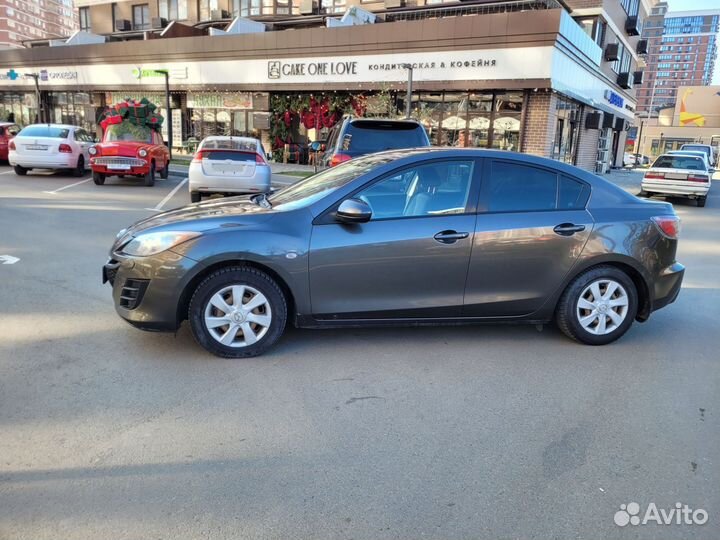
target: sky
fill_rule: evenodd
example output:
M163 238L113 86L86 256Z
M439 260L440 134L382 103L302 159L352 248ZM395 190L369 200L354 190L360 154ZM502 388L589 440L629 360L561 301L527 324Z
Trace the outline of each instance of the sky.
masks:
M717 0L667 0L669 7L669 11L682 11L698 9L716 9L720 8L720 2ZM712 84L716 85L720 84L720 58L716 61Z

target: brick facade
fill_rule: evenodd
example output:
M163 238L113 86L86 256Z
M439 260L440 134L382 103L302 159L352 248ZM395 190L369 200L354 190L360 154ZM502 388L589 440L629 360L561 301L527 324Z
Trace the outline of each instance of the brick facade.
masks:
M556 107L557 95L545 91L531 92L528 96L522 145L522 152L548 158L552 157L553 144L557 120Z

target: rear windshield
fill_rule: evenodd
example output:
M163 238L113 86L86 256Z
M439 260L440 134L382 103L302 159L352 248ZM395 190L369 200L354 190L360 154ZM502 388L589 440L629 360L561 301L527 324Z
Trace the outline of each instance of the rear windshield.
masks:
M203 159L214 160L219 160L223 161L227 160L239 162L255 162L256 158L255 152L235 151L211 150L203 149Z
M230 150L250 152L254 154L256 151L258 146L256 140L252 139L206 139L201 144L199 149L204 150Z
M710 154L710 149L704 146L698 145L683 145L680 150L687 151L699 151L704 153L709 156Z
M69 129L65 128L43 125L32 125L26 127L20 131L19 136L38 137L47 137L64 139L68 137Z
M653 168L669 168L695 170L706 170L704 162L700 157L677 155L662 155L652 165Z
M364 153L370 153L394 149L420 147L428 146L428 139L423 127L413 123L399 122L392 122L382 123L357 121L349 124L341 142L341 151L346 151Z

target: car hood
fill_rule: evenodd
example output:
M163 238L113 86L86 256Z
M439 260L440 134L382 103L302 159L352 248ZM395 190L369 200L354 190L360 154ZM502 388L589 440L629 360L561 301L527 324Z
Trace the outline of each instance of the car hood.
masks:
M203 232L222 227L233 227L254 224L267 220L276 212L272 209L263 207L251 201L249 196L222 198L217 201L210 201L193 204L163 212L142 220L119 232L113 248L128 241L130 237L151 229L155 231L184 231Z

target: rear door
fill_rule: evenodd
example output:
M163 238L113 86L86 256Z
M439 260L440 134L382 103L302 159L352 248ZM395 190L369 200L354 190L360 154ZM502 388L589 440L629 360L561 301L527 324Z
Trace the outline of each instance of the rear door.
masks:
M464 302L463 315L477 317L510 317L530 314L538 310L549 296L557 290L579 257L593 227L593 221L585 206L590 194L590 186L579 180L542 167L504 159L486 159Z

